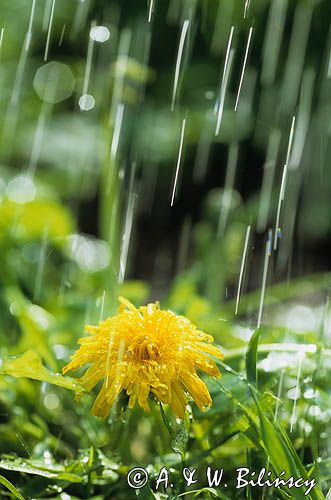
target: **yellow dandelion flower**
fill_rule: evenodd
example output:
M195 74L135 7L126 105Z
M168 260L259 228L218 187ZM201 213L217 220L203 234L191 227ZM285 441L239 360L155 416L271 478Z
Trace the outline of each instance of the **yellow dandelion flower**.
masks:
M93 415L105 418L123 390L129 397L128 408L133 408L137 402L147 413L149 409L148 395L152 394L162 403L170 405L176 416L180 418L184 416L189 395L194 400L199 408L203 411L209 408L212 402L207 386L199 376L197 370L214 377L220 377L220 373L211 356L222 359L223 355L219 349L212 345L213 337L201 331L185 317L179 316L168 310L161 310L158 303L153 303L137 308L127 300L119 297L120 305L118 314L103 321L97 326L86 326L86 331L91 335L79 340L80 348L73 354L71 362L63 368L63 373L80 368L87 364L91 365L79 381L88 390L92 390L100 381L104 381L92 409Z

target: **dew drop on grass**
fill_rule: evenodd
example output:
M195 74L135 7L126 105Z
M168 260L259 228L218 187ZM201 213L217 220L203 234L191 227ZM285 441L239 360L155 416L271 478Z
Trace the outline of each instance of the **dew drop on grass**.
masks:
M185 452L188 438L188 434L184 423L180 424L180 428L179 428L171 442L171 446L174 451L180 453L182 456Z
M60 495L61 500L70 500L71 498L71 496L64 492Z
M52 459L51 454L47 449L43 454L44 459L45 463L45 464L50 465L52 463Z

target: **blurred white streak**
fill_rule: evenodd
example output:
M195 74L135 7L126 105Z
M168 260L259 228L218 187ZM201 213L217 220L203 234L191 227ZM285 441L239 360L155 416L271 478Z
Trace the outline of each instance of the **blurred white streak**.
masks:
M234 30L234 26L232 26L230 32L227 47L225 60L221 85L219 102L217 120L215 135L218 135L219 133L222 117L224 105L225 96L229 77L233 60L234 50L231 49L232 42Z
M110 112L109 119L109 125L114 120L115 114L117 115L119 103L122 101L123 90L124 86L126 71L132 35L131 29L125 28L121 33L116 63L115 67L114 82Z
M240 298L240 294L242 289L242 285L244 273L245 266L247 259L247 254L249 239L250 234L251 226L249 225L246 230L246 233L244 247L241 263L239 278L237 294L235 312L236 316L238 313L239 304Z
M1 57L2 42L3 44L4 29L6 28L2 27L4 28L1 28L0 33L0 55Z
M110 171L108 177L106 188L106 193L109 193L113 177L115 170L115 162L117 154L119 143L123 119L124 110L124 106L121 102L117 107L113 133L111 146L110 157L111 162L110 163Z
M251 40L253 29L253 27L251 27L249 31L245 54L243 65L240 79L235 106L235 112L237 109L241 90L244 76L247 62L248 56Z
M45 126L47 116L47 112L49 108L49 104L45 101L44 101L41 108L39 115L34 137L32 149L27 170L27 176L33 178L40 155L42 144Z
M274 423L277 421L280 403L281 401L281 396L283 384L284 374L284 368L281 369L280 377L277 394L277 399L275 409L274 417L273 421Z
M229 147L229 152L226 173L224 188L222 196L219 219L218 221L217 234L218 236L222 236L225 231L227 222L232 200L232 195L234 184L236 170L238 161L238 157L239 149L238 143L231 143Z
M148 17L148 22L150 23L152 18L152 14L154 9L154 0L150 0L149 6Z
M298 2L296 8L288 56L286 63L285 72L280 99L282 112L286 115L289 113L293 112L296 103L300 85L306 50L310 29L312 14L312 4Z
M232 20L235 3L235 0L229 0L225 2L218 2L218 8L211 43L211 52L214 54L219 56L221 54L222 50L226 43L226 36L228 31L228 27L232 24Z
M286 183L288 165L290 157L291 152L294 133L295 126L295 122L296 118L293 116L287 152L285 165L284 165L281 184L278 203L277 211L275 228L274 243L274 250L277 250L278 239L280 235L280 226L279 228L280 220L280 216L282 204L284 200Z
M264 166L263 180L261 190L259 207L257 221L257 231L261 232L265 231L267 225L269 209L274 179L275 170L281 139L281 134L279 130L273 130L269 137L266 156L266 160Z
M90 4L90 0L86 0L83 2L78 2L77 8L71 30L70 37L71 40L74 40L82 29L85 29L87 17L88 15Z
M189 20L186 19L183 24L179 44L177 55L174 80L172 96L171 110L173 111L174 109L175 102L177 93L179 77L184 46L189 26Z
M44 10L42 24L42 31L47 33L49 21L52 3L52 0L45 0L44 4Z
M113 161L115 161L118 149L119 142L121 129L122 125L124 110L124 106L122 103L118 105L116 115L114 127L113 136L111 146L111 150L110 154L112 162Z
M120 254L118 281L119 284L123 283L125 277L127 262L129 248L134 216L134 212L138 196L134 192L135 172L137 164L133 163L132 168L130 179L130 183L128 193L128 199L122 240Z
M330 52L329 61L328 65L327 74L327 78L331 78L331 49Z
M293 428L295 420L295 415L297 400L299 396L299 385L301 372L303 357L304 359L304 353L300 353L299 363L297 377L295 391L295 395L294 400L293 407L290 424L290 433L292 433Z
M179 170L181 161L182 153L186 123L186 118L184 118L182 123L181 132L180 143L177 161L175 176L172 193L171 202L171 207L173 206L176 193L178 178Z
M28 29L26 36L26 42L25 49L26 51L29 50L32 34L32 29L33 21L34 17L35 7L36 0L33 0L32 3L30 17ZM1 42L0 44L1 46Z
M57 0L52 0L52 4L51 11L49 19L48 30L46 42L44 57L44 61L47 61L49 49L50 40L52 28L55 5L55 1Z
M266 244L265 253L262 283L260 301L259 308L257 326L257 328L260 328L262 317L264 301L265 296L266 284L268 269L269 259L271 254L272 244L272 230L269 230L268 234L268 238Z
M224 105L226 93L229 77L232 65L234 53L234 49L231 49L229 56L229 62L227 66L225 76L221 86L220 96L218 110L216 126L215 132L215 136L219 135L222 118L223 115Z
M92 62L93 51L94 41L90 35L89 37L86 62L84 77L82 93L83 96L87 94L88 92L88 88L90 77ZM96 26L96 22L94 19L91 23L91 29Z
M21 53L17 67L13 88L10 100L10 105L15 106L18 104L19 97L22 85L23 77L24 72L26 64L28 51L26 51L27 42L28 38L28 32L25 37Z
M21 52L16 71L15 78L10 99L6 111L3 124L2 145L5 145L7 149L6 157L6 161L8 161L11 155L13 143L17 125L19 112L19 107L18 105L22 86L23 78L28 56L28 52L25 48L27 44L28 37L28 33L26 33L23 43Z
M250 4L250 0L245 0L244 13L244 19L246 19L248 12Z
M315 70L312 68L308 68L304 73L301 88L300 100L298 112L298 118L294 137L292 153L290 154L289 169L294 170L298 168L300 164L306 140L307 131L310 123L311 106L315 80Z
M288 0L273 0L269 12L263 50L263 58L261 76L261 82L265 85L271 85L274 81L282 38L284 30L287 6Z
M66 28L66 25L64 24L61 32L58 46L61 47L62 45L63 40Z

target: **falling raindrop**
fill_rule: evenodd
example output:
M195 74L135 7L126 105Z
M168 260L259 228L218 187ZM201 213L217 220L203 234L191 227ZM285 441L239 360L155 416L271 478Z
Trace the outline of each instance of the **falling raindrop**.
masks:
M43 401L46 408L51 411L56 409L59 407L60 403L60 401L57 395L53 393L50 393L45 396L44 401Z
M177 94L181 65L186 38L189 27L190 20L186 19L183 24L178 49L175 70L175 74L174 79L172 97L171 108L172 112L174 110L175 102Z
M95 272L105 268L109 264L110 258L110 249L106 242L84 235L75 234L68 237L68 248L71 258L75 260L80 268L86 271Z
M82 111L88 111L94 108L95 104L95 100L93 96L88 94L84 94L86 95L82 95L79 99L79 106Z
M90 31L90 36L94 41L102 43L106 41L110 38L110 32L108 28L104 26L93 26Z
M321 415L322 413L322 411L320 407L316 405L312 405L309 409L309 414L312 416L317 417Z
M314 390L315 389L307 389L304 393L304 395L303 393L305 399L311 399L316 397L317 395L318 397L319 392Z
M73 91L75 80L71 70L70 70L69 66L59 62L53 61L42 66L37 70L33 84L35 91L40 99L49 103L58 103L66 99L71 96Z
M14 178L8 183L7 187L6 192L8 199L17 203L23 204L34 200L36 195L36 189L35 185L32 180L28 177L20 175Z
M173 206L177 190L178 177L179 173L179 169L180 167L182 154L184 139L186 124L186 118L184 118L182 124L181 132L179 149L176 168L175 175L172 192L171 201L171 207Z
M49 49L53 21L54 12L55 6L55 1L57 0L52 0L51 12L50 13L48 28L46 44L45 49L44 57L44 61L47 61Z

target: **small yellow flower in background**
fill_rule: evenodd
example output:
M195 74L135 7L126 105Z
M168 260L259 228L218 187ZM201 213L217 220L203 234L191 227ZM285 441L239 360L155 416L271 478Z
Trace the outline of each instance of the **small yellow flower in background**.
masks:
M206 384L202 381L197 372L199 370L211 376L220 377L220 373L211 356L223 359L223 353L212 344L214 338L200 331L185 317L179 316L168 310L161 310L158 303L153 303L137 308L127 300L119 297L120 305L118 314L103 321L97 326L86 326L86 330L91 336L79 339L80 348L73 354L71 362L63 368L63 373L80 368L87 364L91 365L79 381L88 391L94 388L100 380L104 381L92 409L93 415L105 418L122 391L126 391L129 397L129 408L133 408L137 402L147 413L149 409L148 395L153 394L161 403L169 404L177 417L183 418L189 395L193 398L200 409L204 411L210 407L212 400Z

